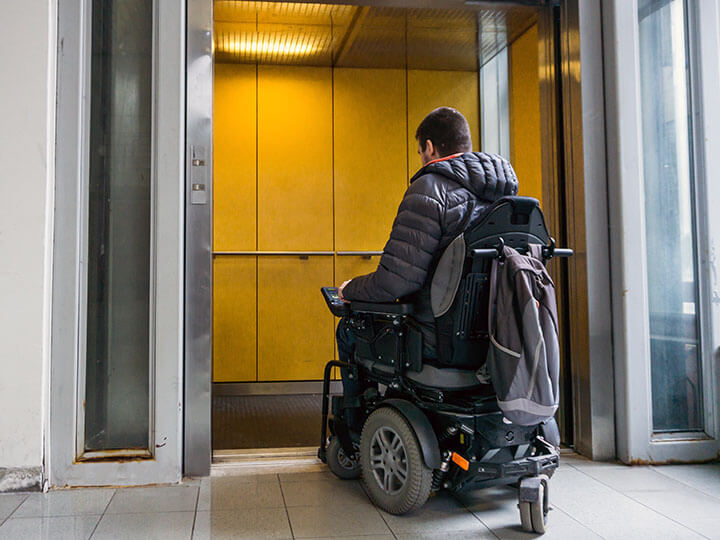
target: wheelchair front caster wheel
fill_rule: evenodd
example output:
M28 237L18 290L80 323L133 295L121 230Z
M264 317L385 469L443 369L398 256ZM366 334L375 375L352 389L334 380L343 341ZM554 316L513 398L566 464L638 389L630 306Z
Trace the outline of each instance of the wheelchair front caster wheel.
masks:
M373 412L365 422L361 436L360 451L363 481L369 497L376 506L392 514L398 515L408 513L422 506L429 497L432 483L432 470L425 465L416 434L403 416L393 408L381 407Z
M546 533L547 521L547 516L549 508L548 500L547 479L546 475L540 475L545 478L538 477L526 478L521 481L518 506L520 514L522 529L527 532L533 532L541 534Z
M361 473L361 467L358 452L359 448L357 443L353 442L353 447L356 452L350 457L346 456L345 452L337 436L333 436L330 440L326 452L327 465L336 476L342 479L356 479L360 477Z

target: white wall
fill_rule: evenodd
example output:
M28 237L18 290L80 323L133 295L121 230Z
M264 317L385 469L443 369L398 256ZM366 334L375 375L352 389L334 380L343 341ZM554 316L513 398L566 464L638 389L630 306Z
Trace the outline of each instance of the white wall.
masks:
M43 460L43 447L49 349L49 299L54 155L55 43L56 0L1 0L0 5L0 152L0 313L0 468L18 468L41 467Z

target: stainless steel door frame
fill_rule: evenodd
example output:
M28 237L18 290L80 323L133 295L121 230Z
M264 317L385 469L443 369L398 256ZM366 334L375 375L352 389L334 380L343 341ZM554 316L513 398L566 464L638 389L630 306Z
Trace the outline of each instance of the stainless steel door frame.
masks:
M706 333L702 352L705 381L704 406L707 427L716 440L720 439L720 363L717 358L720 347L720 276L718 266L718 255L720 240L720 214L716 210L716 201L720 200L720 185L714 179L720 177L720 154L716 151L720 146L720 103L717 99L716 91L720 86L720 65L717 61L717 44L720 40L720 4L714 0L698 0L690 11L689 16L693 37L690 41L692 57L698 58L697 64L692 66L690 76L695 84L695 92L691 97L693 109L700 112L695 119L695 140L699 142L693 152L698 177L696 198L699 226L699 267L701 291L701 308L705 313L702 330Z
M718 330L720 313L717 295L717 263L712 249L720 232L720 222L713 206L718 194L715 178L720 170L717 152L720 116L716 95L720 75L717 64L716 45L720 32L718 2L701 0L690 2L689 22L698 28L687 46L700 48L699 60L691 71L691 85L697 93L690 98L693 105L693 150L698 161L694 170L696 188L707 196L697 206L697 224L701 250L699 271L700 290L708 291L700 304L703 335L703 389L705 412L704 432L653 433L650 367L651 362L647 264L659 264L647 260L645 223L645 203L640 90L638 1L611 0L603 4L604 35L606 58L605 88L607 96L608 176L611 228L611 256L613 260L613 308L618 458L627 463L661 463L675 461L703 461L717 458L719 448L717 351L720 337Z
M605 149L602 34L600 0L565 0L555 7L550 3L542 10L539 21L541 104L543 183L543 200L546 214L564 242L575 250L575 256L566 262L567 267L554 269L560 279L559 311L569 334L564 353L570 357L570 375L567 381L571 388L572 404L564 413L562 421L572 423L573 444L578 451L595 460L615 458L615 443L612 335L610 296L610 276Z
M186 248L185 271L184 365L185 371L184 408L184 474L191 476L209 476L212 457L211 436L212 334L212 126L213 102L213 58L212 54L213 10L212 0L187 0L186 124L185 219L185 244Z
M573 408L577 448L597 460L615 457L615 441L613 371L608 244L607 181L605 170L604 98L602 85L603 63L600 0L585 2L567 0L561 3L562 20L560 73L554 73L555 38L552 29L552 3L539 1L516 3L541 6L540 33L544 48L541 52L541 95L543 114L543 139L549 143L543 154L544 197L550 206L562 195L568 206L568 241L577 254L569 264L570 307L574 321L569 352L573 357L572 392L576 398ZM212 298L212 83L212 2L208 0L188 0L187 71L187 150L186 193L188 197L186 212L185 410L185 474L208 474L211 462ZM413 7L434 7L433 2L409 0L392 4ZM191 204L192 184L204 185L198 200L208 203ZM192 166L193 146L200 149L203 165ZM558 105L563 108L564 124L560 130L555 117ZM560 150L566 158L560 172L558 157ZM360 0L354 3L366 5L379 3ZM201 181L190 178L196 170ZM555 101L558 90L563 101Z
M98 485L129 485L178 482L181 478L181 432L182 388L181 349L183 298L181 285L183 272L182 205L183 195L179 185L183 166L181 159L184 135L183 34L185 12L181 4L168 0L153 0L152 145L151 177L154 189L151 267L154 338L150 345L149 399L152 431L146 459L127 459L128 451L107 451L100 455L79 455L84 449L77 440L83 418L84 364L83 320L87 315L83 301L84 234L86 230L89 118L89 92L91 37L91 0L61 0L58 5L58 72L52 302L50 391L47 475L51 486Z

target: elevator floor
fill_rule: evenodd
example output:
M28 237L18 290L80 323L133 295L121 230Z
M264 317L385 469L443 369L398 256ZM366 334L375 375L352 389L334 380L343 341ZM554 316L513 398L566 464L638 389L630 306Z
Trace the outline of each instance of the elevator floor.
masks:
M213 449L217 450L232 449L280 448L317 446L319 444L321 416L321 394L214 396L212 425Z

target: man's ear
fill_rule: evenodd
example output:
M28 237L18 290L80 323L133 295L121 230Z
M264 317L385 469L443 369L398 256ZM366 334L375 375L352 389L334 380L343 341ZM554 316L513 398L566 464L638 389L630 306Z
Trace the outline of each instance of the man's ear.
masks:
M433 144L431 140L430 139L426 139L425 144L425 151L426 151L428 155L432 155L435 153L435 149Z

